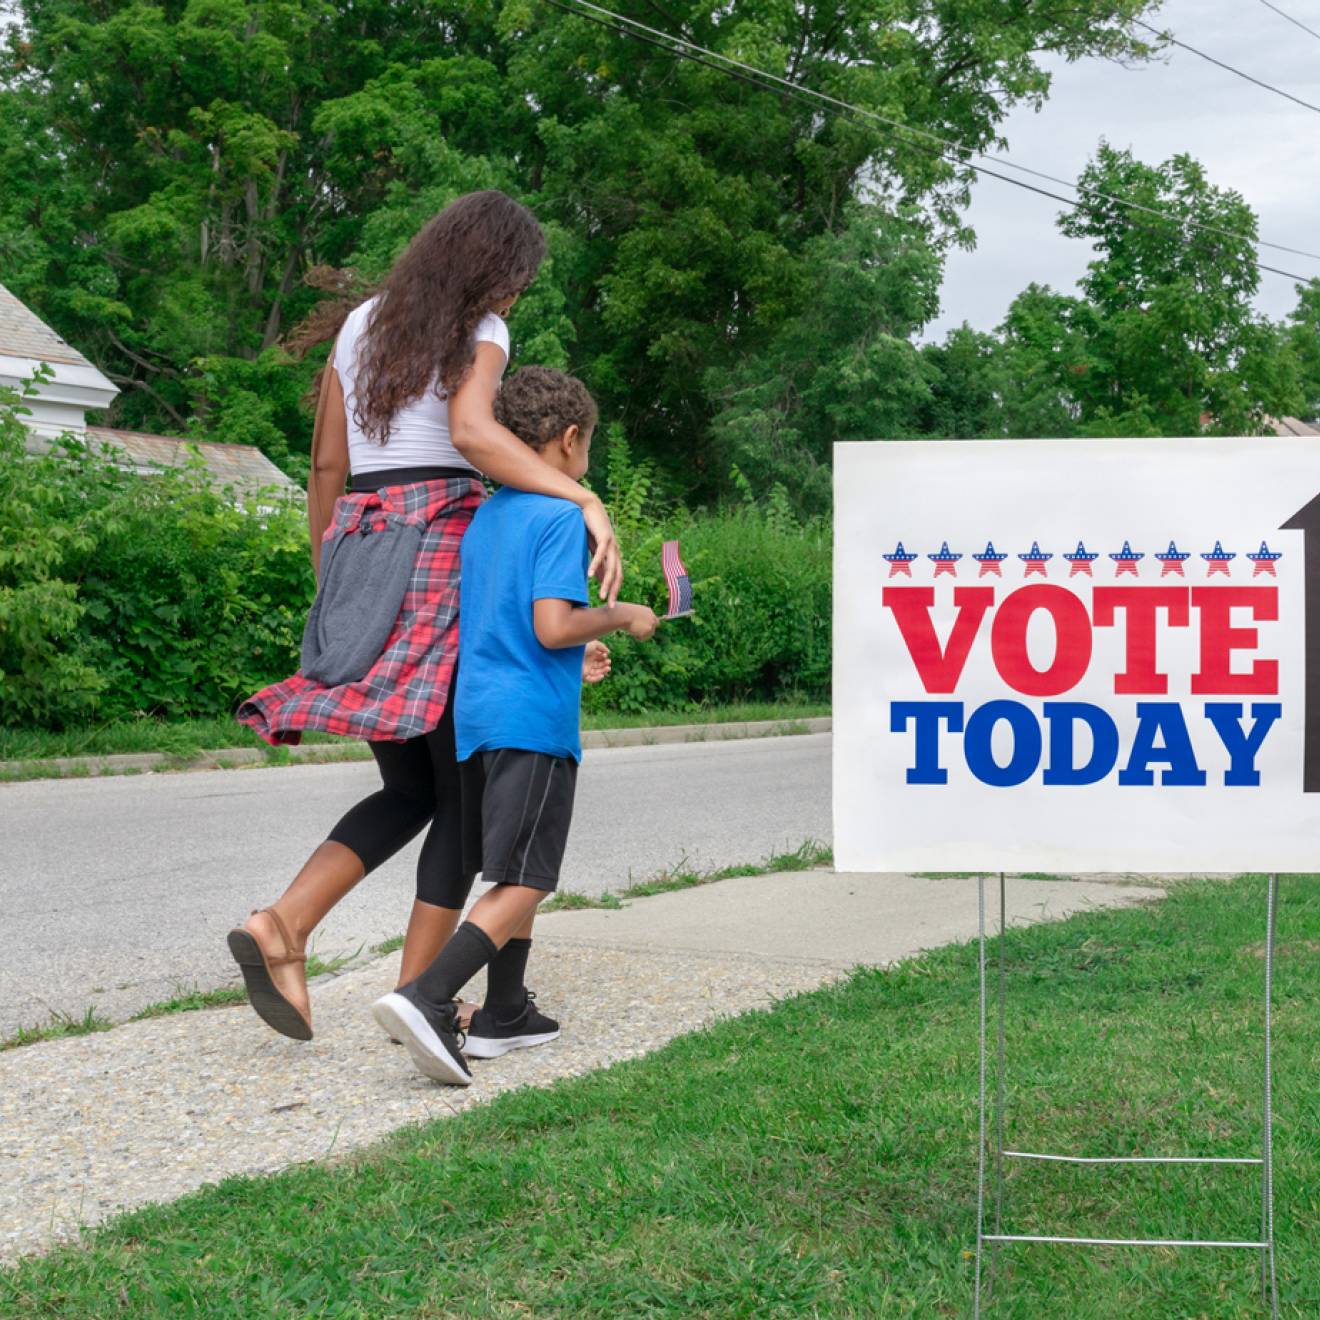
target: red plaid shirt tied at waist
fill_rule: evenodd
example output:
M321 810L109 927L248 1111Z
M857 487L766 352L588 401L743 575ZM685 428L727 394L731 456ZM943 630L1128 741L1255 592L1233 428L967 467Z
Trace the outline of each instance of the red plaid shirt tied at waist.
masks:
M390 512L425 526L400 611L380 656L359 681L326 687L300 672L255 694L240 705L236 718L271 744L296 744L307 729L363 739L403 741L435 729L445 711L458 648L459 548L463 534L484 497L484 486L477 479L449 478L345 495L336 502L331 524L324 537L322 555L334 539L354 533L375 513Z

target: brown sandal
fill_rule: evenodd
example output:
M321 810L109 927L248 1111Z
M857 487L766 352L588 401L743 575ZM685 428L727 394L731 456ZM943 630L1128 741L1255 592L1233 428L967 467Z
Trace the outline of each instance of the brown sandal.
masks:
M293 942L284 921L272 907L262 910L273 922L283 942L284 953L274 956L268 955L252 933L243 926L229 931L227 939L229 949L242 973L251 1006L262 1019L277 1032L296 1040L310 1040L313 1036L311 1021L276 987L271 971L273 967L294 963L306 963L306 953L293 952Z

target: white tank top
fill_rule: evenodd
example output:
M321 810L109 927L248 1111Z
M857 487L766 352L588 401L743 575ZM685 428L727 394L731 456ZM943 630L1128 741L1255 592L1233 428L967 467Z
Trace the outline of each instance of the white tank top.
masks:
M436 394L434 383L417 398L393 414L387 444L381 445L364 434L354 419L359 345L376 298L369 299L351 312L339 332L333 359L345 399L350 470L353 475L395 468L434 466L473 468L459 453L451 441L447 400ZM474 340L495 343L502 351L507 365L510 344L507 327L500 317L488 312L474 332Z

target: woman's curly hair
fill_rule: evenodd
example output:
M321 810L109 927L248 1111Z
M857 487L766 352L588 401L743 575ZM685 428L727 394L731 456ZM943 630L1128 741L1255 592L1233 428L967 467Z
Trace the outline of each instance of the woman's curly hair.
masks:
M385 445L394 414L432 388L441 398L458 387L475 357L474 332L484 315L521 293L532 281L545 254L545 238L532 212L500 191L488 190L461 195L422 228L374 291L359 289L317 308L286 342L298 354L337 334L349 312L373 293L378 295L359 346L353 418L366 436Z
M503 382L494 401L494 418L530 447L539 450L574 424L585 433L595 427L598 419L597 405L584 384L576 378L554 369L540 366L527 366L516 371Z

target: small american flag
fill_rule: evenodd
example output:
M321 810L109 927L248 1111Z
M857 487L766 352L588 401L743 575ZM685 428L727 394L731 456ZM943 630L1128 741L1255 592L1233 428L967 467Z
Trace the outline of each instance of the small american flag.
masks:
M690 579L680 557L678 540L663 542L662 551L662 565L669 591L669 606L665 618L670 619L692 614L692 595Z

